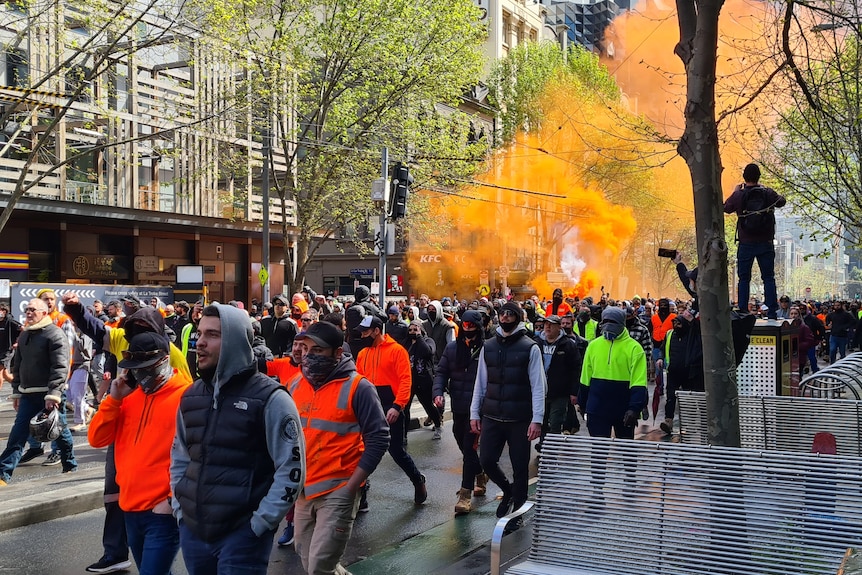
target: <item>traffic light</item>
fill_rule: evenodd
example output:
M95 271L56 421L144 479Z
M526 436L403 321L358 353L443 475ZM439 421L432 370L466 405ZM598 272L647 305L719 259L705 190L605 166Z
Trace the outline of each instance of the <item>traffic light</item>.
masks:
M389 210L389 214L391 218L396 219L402 218L406 216L406 208L410 185L414 180L410 174L408 166L398 162L392 166L391 183L391 188Z

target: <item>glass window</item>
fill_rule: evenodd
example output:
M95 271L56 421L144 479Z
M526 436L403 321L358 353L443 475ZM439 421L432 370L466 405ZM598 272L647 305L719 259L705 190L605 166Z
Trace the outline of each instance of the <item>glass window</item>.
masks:
M29 80L29 64L26 52L22 50L12 50L6 53L6 85L16 87L27 87Z

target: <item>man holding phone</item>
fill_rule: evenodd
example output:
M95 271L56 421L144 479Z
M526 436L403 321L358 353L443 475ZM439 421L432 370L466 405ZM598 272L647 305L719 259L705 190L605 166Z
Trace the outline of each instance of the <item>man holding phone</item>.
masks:
M110 394L104 399L89 428L88 437L91 446L99 448L113 444L116 469L116 482L120 486L119 503L124 515L128 543L139 571L143 573L169 573L179 548L179 532L170 503L170 454L178 408L182 395L192 382L187 373L174 368L170 365L170 343L162 333L141 332L131 338L128 349L122 352L123 359L117 364L123 371L111 384Z

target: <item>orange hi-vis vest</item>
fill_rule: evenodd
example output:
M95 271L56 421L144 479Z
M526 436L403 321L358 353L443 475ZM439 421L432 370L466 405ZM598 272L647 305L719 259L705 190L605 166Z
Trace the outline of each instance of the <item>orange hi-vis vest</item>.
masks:
M663 342L668 331L672 329L672 321L678 315L673 313L669 314L663 323L656 312L651 316L651 320L653 328L652 337L654 341Z
M305 498L312 499L329 493L345 485L357 467L364 450L364 445L360 431L360 426L352 407L354 395L362 376L356 373L349 378L332 380L316 390L300 374L291 381L288 388L299 412L306 443L306 474L304 490Z

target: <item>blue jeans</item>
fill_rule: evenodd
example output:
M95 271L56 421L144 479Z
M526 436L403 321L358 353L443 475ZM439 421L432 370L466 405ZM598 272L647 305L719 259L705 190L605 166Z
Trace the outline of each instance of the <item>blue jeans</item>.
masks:
M832 334L829 340L829 353L830 363L834 363L836 361L837 353L840 353L842 360L846 355L846 349L848 341L848 336L837 336Z
M738 295L738 305L740 310L747 310L750 293L750 286L753 264L756 258L760 270L764 288L765 303L769 308L768 317L775 320L778 307L774 273L775 253L772 241L757 243L739 243L737 253Z
M45 408L45 392L38 393L22 394L19 400L19 406L8 440L6 448L0 456L0 480L9 481L22 456L30 434L29 427L30 420ZM60 409L61 434L56 441L60 452L63 471L69 471L77 468L73 447L73 439L67 425L64 410ZM65 401L65 394L61 394L61 406Z
M816 346L808 349L807 355L811 368L811 373L815 373L815 372L819 371L819 366L818 368L816 353L817 351Z
M266 575L273 542L275 530L269 531L260 537L256 536L248 523L217 541L209 543L203 541L191 532L182 521L179 526L180 540L184 561L189 575Z
M150 511L124 512L125 526L129 546L139 571L140 575L170 575L172 565L179 549L179 533L176 521L172 514L157 514Z

